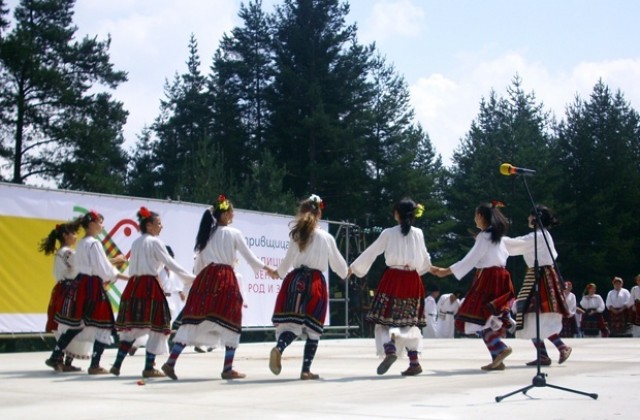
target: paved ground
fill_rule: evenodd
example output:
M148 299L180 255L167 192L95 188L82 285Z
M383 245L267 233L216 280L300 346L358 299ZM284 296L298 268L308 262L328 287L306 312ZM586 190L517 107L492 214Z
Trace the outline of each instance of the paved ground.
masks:
M90 376L85 373L55 373L43 364L48 353L0 354L0 419L110 419L131 418L177 419L186 417L244 419L491 419L638 419L640 383L640 339L567 339L575 351L564 365L557 365L557 351L547 344L555 363L543 369L547 384L597 394L598 399L546 386L533 388L526 395L520 392L497 403L495 398L532 384L537 370L523 365L534 357L534 348L527 340L506 340L514 350L505 371L484 372L478 368L488 362L488 353L479 339L426 340L422 356L423 374L416 377L403 377L398 373L406 367L407 359L399 359L385 376L375 374L379 359L375 356L373 339L322 340L312 370L322 376L320 381L302 381L298 380L303 343L297 341L284 353L282 373L276 377L268 370L268 355L273 343L243 344L238 350L235 367L248 375L245 380L227 381L220 379L223 351L201 354L186 349L175 367L179 380L161 379L148 380L144 386L138 384L144 361L142 352L126 359L120 376ZM115 357L115 349L105 351L102 365L108 368ZM77 361L86 370L88 362Z

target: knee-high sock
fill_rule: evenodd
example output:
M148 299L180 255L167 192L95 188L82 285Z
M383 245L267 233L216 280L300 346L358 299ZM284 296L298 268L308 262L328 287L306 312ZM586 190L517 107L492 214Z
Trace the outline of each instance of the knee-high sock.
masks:
M532 338L531 340L533 344L536 348L538 353L538 357L541 359L547 359L549 358L544 341L543 339L538 340L537 338Z
M558 334L554 334L548 337L548 339L554 344L556 348L560 351L566 348L567 346L561 339L561 338Z
M289 331L285 331L280 334L276 346L280 352L281 353L283 353L286 347L287 347L296 339L296 335L293 332Z
M126 357L134 342L135 341L121 341L119 345L117 354L116 359L113 365L113 367L117 368L119 369L125 357Z
M225 354L224 361L223 372L227 372L232 370L233 360L234 360L236 348L228 346L225 346Z
M482 333L482 338L486 346L490 352L493 360L499 354L506 349L507 345L502 342L501 337L502 330L494 331L490 329L485 329Z
M395 342L392 338L389 342L383 344L383 347L386 355L393 354L397 353L396 352L396 349Z
M57 341L53 351L49 359L55 360L62 363L63 359L63 351L69 344L75 336L79 334L83 330L79 329L69 329L59 337Z
M145 356L145 370L153 370L154 368L156 355L146 351Z
M175 366L177 359L186 346L186 344L175 342L174 342L168 359L166 363L170 366Z
M408 350L408 354L410 362L410 366L418 366L420 363L419 364L418 351L416 350Z
M101 357L106 346L105 344L98 341L94 341L93 351L90 364L90 368L95 368L99 367L100 363Z
M319 342L318 340L314 340L307 338L304 349L303 363L302 368L302 372L310 372L310 367L312 363L316 353Z

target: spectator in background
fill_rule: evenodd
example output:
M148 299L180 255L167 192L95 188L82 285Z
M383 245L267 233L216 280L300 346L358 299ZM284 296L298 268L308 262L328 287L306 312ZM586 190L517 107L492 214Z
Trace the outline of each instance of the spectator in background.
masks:
M600 336L605 337L609 337L609 330L603 315L605 308L605 304L602 298L596 293L597 289L595 283L589 283L586 287L582 298L580 302L580 305L584 311L581 324L581 329L585 337L596 337Z
M608 310L608 324L611 337L620 337L629 336L628 310L630 309L631 304L630 300L631 296L628 290L623 288L623 280L619 277L614 277L612 283L614 288L608 292L606 300L606 306Z
M436 285L430 285L428 288L428 293L425 299L425 306L424 310L427 324L422 330L422 334L424 338L437 338L439 335L438 305L437 300L440 294L439 287Z
M631 289L630 296L631 312L632 332L632 336L637 338L640 337L640 274L635 276L635 281L636 285Z
M458 311L460 304L459 296L461 295L461 291L457 290L452 293L442 295L438 301L438 338L454 338L455 334L455 320L454 318Z
M582 309L577 307L577 302L575 294L572 291L572 281L565 281L565 288L563 292L565 296L565 300L569 311L569 316L563 318L563 326L560 336L566 338L571 338L580 336L579 325L577 314L578 311L582 312Z

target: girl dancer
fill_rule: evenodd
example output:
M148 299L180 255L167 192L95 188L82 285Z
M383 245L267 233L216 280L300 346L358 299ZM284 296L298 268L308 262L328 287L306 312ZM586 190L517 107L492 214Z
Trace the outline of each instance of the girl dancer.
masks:
M193 282L195 276L184 269L170 256L165 245L158 237L163 227L160 216L142 206L137 214L142 235L132 243L129 267L130 278L122 295L115 328L119 330L120 342L116 360L109 372L119 377L122 362L131 349L136 339L147 335L145 364L142 376L146 378L166 376L154 367L156 355L168 353L167 341L171 331L171 314L164 292L159 283L158 276L165 266L182 278L187 283Z
M219 195L217 203L203 214L197 236L195 249L197 253L195 264L196 279L191 287L187 301L182 313L181 324L173 340L174 344L168 359L162 367L163 372L176 381L175 364L180 354L187 345L206 345L213 347L225 346L224 366L221 375L223 379L243 379L246 375L232 369L236 349L239 344L241 329L243 300L233 267L238 251L256 273L260 270L272 270L256 257L246 244L243 234L237 229L230 226L234 218L233 205L224 195Z
M61 331L61 335L50 357L46 362L47 366L55 367L62 362L63 352L74 337L80 342L93 343L93 349L90 366L87 372L92 375L109 373L99 365L104 348L111 343L111 334L114 324L113 312L104 288L106 284L114 282L118 279L128 280L128 276L120 273L107 257L101 242L97 239L97 235L103 230L103 216L94 211L90 211L80 218L80 222L86 233L85 237L77 243L75 258L76 268L79 273L71 284L68 292L64 299L63 306L55 317Z
M470 289L460 307L456 319L464 322L464 334L478 333L482 337L492 357L492 362L482 367L483 370L505 370L503 360L511 354L512 350L501 339L512 324L509 312L515 295L510 275L505 266L509 255L502 239L508 227L507 221L497 206L504 206L499 202L480 204L475 211L474 221L481 232L476 236L474 245L464 258L448 268L433 267L431 272L438 277L444 277L452 274L459 280L473 268L476 268L474 279Z
M425 207L406 197L394 205L393 214L398 226L383 230L380 236L350 265L350 272L359 277L365 276L378 255L384 253L387 268L383 274L366 319L374 323L377 354L386 356L376 370L379 375L385 374L397 358L396 344L407 349L409 358L409 366L401 375L412 376L420 374L422 370L418 357L418 351L422 337L420 329L426 326L424 308L425 290L420 276L430 270L431 262L425 243L422 230L413 226L415 219L422 216Z
M557 225L558 221L546 206L539 205L532 209L528 218L528 226L535 231L525 236L503 239L510 256L522 255L528 268L523 284L516 299L523 303L522 312L518 312L516 316L517 327L516 332L516 338L529 338L536 348L540 364L546 366L551 365L551 360L547 352L544 342L545 337L555 345L559 352L559 364L565 363L571 353L572 348L566 345L559 336L562 329L562 318L570 316L562 285L554 264L557 255L552 238L548 230L552 226ZM538 286L540 301L536 303L537 298L534 287L535 277L534 263L536 242L540 281ZM538 306L540 310L539 318L540 332L540 340L536 333L536 314ZM526 363L530 366L537 366L538 359ZM537 214L540 218L539 223L535 220Z
M300 203L295 221L290 232L290 243L285 257L278 268L270 276L275 279L285 277L277 297L272 321L276 327L276 345L270 352L269 369L277 376L281 370L281 356L287 346L299 336L306 336L302 368L300 376L301 380L312 380L319 379L319 375L312 373L310 368L318 346L319 339L323 332L328 302L327 284L323 272L327 271L329 266L341 278L347 278L348 267L346 262L339 252L334 238L327 232L320 229L318 225L324 206L320 197L314 194ZM295 268L288 272L291 267Z
M582 317L581 326L584 336L591 337L596 337L600 335L602 337L609 337L610 333L607 323L603 315L605 308L605 303L601 296L596 293L597 289L595 283L589 283L586 287L582 298L580 302L580 305L585 312Z

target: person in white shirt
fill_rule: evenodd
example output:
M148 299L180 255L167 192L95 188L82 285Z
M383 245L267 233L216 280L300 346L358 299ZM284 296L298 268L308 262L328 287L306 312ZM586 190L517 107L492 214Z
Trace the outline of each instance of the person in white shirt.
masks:
M459 298L461 291L453 291L455 292L442 295L438 301L438 338L455 338L455 316L457 313L461 304Z
M605 307L605 303L601 296L596 293L597 289L596 285L593 283L589 283L586 287L582 298L580 302L580 305L584 311L584 314L581 321L581 329L585 337L595 337L599 336L604 337L609 337L609 329L603 314Z
M632 336L636 338L640 337L640 274L637 274L634 279L636 284L631 290L630 295L631 312L632 332Z
M242 326L243 297L234 270L234 266L238 252L257 274L260 270L274 271L262 262L249 248L241 231L230 226L234 217L233 205L224 195L220 195L216 204L203 213L196 239L195 251L197 252L195 263L196 278L191 286L181 318L181 324L173 340L173 345L169 357L161 369L169 377L174 380L178 379L175 373L175 365L179 356L187 345L206 345L216 348L224 346L225 353L221 378L229 380L246 378L246 375L233 369L233 363L236 350L239 344Z
M570 338L579 337L581 334L579 328L579 318L581 315L582 309L577 307L577 302L576 297L572 290L573 282L566 280L565 285L564 293L567 306L569 312L569 316L563 318L563 326L560 336L566 338Z
M530 211L528 218L528 227L535 230L527 235L511 238L507 237L503 239L510 256L522 255L528 267L522 286L515 301L523 304L513 305L519 309L516 315L516 338L530 339L537 350L537 359L526 364L531 366L542 365L547 366L552 364L544 343L545 338L552 342L559 352L559 364L565 363L573 349L564 343L559 335L562 329L562 319L569 315L562 284L555 265L557 254L552 237L549 232L550 228L559 223L549 208L543 205L538 205ZM539 273L538 296L536 296L534 284L536 279L535 266L535 259L537 255ZM536 317L540 323L536 323Z
M386 356L376 369L379 375L385 374L397 359L396 344L401 348L406 348L409 358L409 367L400 374L407 376L419 375L423 371L418 358L418 352L421 345L422 335L420 329L426 326L424 308L425 290L420 276L428 272L431 266L431 260L426 247L422 230L414 226L416 218L421 217L425 208L408 197L395 204L393 214L397 225L383 230L380 236L350 265L350 272L359 277L365 276L378 256L383 253L387 267L379 283L366 319L375 324L375 336L378 355Z
M475 267L476 271L473 282L458 312L456 319L464 321L464 331L466 335L476 333L481 336L492 358L492 362L480 368L487 371L506 369L503 360L513 352L501 339L512 325L510 310L515 294L509 271L505 268L508 254L503 238L509 224L499 209L504 203L496 201L490 203L483 203L476 208L474 219L476 226L481 231L476 236L474 245L464 258L448 268L433 267L430 272L439 277L444 277L452 274L459 280Z
M425 300L425 314L427 325L422 330L423 338L437 338L439 334L438 304L437 300L440 294L438 286L434 285L430 285L427 289L428 294Z
M330 267L341 279L347 278L348 266L338 249L334 237L318 226L325 205L320 197L314 194L299 204L296 219L290 232L290 242L285 256L278 267L270 276L275 279L284 278L276 299L272 321L276 328L276 346L270 351L269 368L273 374L278 375L281 371L281 356L288 345L299 336L306 337L302 366L300 380L316 380L320 377L310 370L323 330L329 300L326 280L323 273Z
M104 287L120 279L128 281L128 276L121 273L107 256L102 243L97 237L103 230L104 217L92 209L79 219L81 226L85 229L86 236L77 243L74 261L78 274L71 284L61 310L56 314L55 318L58 323L61 334L50 357L45 363L52 367L62 363L62 355L74 338L79 342L92 344L91 360L88 375L107 374L108 370L100 366L100 360L106 346L112 343L112 332L114 325L113 311Z
M132 244L129 271L130 278L122 294L117 319L115 324L120 340L116 359L109 372L119 377L122 362L131 349L136 339L147 335L145 365L141 375L146 378L165 376L162 372L154 368L156 356L168 353L168 339L171 332L171 313L163 290L158 279L161 271L167 266L187 283L193 282L195 276L180 266L169 254L165 245L158 237L163 228L162 222L158 213L152 211L142 206L137 213L141 234Z
M619 277L614 277L612 283L614 288L608 292L606 300L606 306L608 310L608 324L610 332L610 337L620 337L629 336L629 330L628 313L631 306L631 296L629 291L623 287L623 280Z

